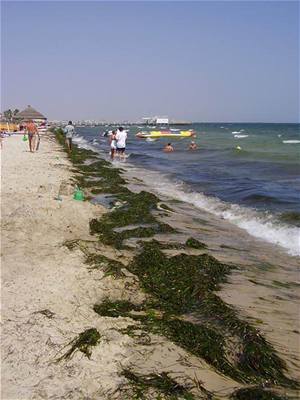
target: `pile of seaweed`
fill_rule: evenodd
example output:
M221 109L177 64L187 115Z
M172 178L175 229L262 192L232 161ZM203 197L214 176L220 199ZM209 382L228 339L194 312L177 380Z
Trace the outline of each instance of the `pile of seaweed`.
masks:
M232 399L284 399L266 388L273 387L294 389L298 387L297 383L286 376L286 366L273 347L260 333L257 329L241 318L235 309L224 302L216 293L230 272L235 267L221 263L209 254L202 254L206 246L191 237L184 243L166 245L154 239L154 235L175 232L171 226L160 221L155 214L158 209L159 200L154 194L147 192L134 193L127 188L121 169L113 168L109 162L102 159L94 152L74 146L73 152L69 157L76 168L75 180L81 188L88 188L92 194L104 193L113 194L118 203L118 207L114 207L100 218L90 220L90 232L96 235L101 243L120 249L128 248L125 239L136 238L136 248L132 249L133 255L131 262L126 267L128 271L138 277L141 288L147 293L147 300L142 304L137 305L126 301L112 301L108 299L101 303L94 305L94 311L101 316L110 317L129 317L136 321L136 325L129 326L124 333L134 336L134 331L142 329L146 332L156 333L164 336L192 354L203 359L215 369L225 375L245 384L256 385L232 393ZM100 254L91 254L86 261L95 267L105 264L108 271L118 278L122 277L121 269L125 266ZM164 251L172 247L184 251L188 246L198 249L201 254L193 255L182 253L168 257ZM135 381L139 388L141 380L127 373L128 380ZM57 139L62 145L64 140L61 130L56 130ZM195 398L186 391L183 396L171 398ZM206 398L212 398L210 393Z

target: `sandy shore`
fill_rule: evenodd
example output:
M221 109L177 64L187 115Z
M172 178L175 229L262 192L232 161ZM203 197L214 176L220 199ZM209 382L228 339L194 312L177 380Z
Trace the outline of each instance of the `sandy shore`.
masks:
M2 368L2 399L34 399L90 398L96 394L98 399L102 398L101 393L115 392L121 378L113 377L119 369L119 363L126 358L126 336L121 339L116 332L109 332L110 323L100 318L96 318L91 306L109 291L109 287L101 281L101 272L89 272L83 261L83 254L79 251L70 251L62 244L67 240L80 238L91 239L89 235L89 219L102 213L102 206L94 206L87 202L73 201L72 195L62 196L62 201L55 200L61 185L71 177L70 164L52 136L43 137L39 152L32 154L28 151L28 142L23 142L20 136L6 138L2 152ZM101 350L96 348L90 361L81 353L77 354L67 363L58 364L54 361L61 355L60 351L79 333L93 326L110 341L102 341Z

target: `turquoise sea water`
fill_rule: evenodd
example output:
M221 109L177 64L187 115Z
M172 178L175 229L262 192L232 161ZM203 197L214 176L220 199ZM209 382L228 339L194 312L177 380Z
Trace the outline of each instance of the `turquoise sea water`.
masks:
M197 134L195 141L199 147L194 151L187 150L191 139L160 139L153 142L135 138L136 133L141 130L150 130L150 128L134 126L125 127L128 131L127 153L130 154L123 166L127 169L138 171L145 182L157 192L193 205L226 219L244 229L252 235L284 247L291 254L299 254L300 198L300 133L299 124L253 124L203 123L180 127L180 129L194 129ZM77 141L107 155L109 151L108 139L102 136L102 132L113 127L77 128ZM166 142L171 142L175 149L174 153L164 153L162 150ZM237 150L238 145L242 150Z

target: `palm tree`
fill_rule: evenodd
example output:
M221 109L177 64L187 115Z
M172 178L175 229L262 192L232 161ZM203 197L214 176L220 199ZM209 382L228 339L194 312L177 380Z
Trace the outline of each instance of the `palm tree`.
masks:
M11 109L4 111L4 113L3 113L6 120L11 121L12 119L13 113Z

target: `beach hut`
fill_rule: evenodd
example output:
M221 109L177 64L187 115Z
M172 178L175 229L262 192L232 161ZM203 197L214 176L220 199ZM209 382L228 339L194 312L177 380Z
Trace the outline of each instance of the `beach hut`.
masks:
M40 124L41 123L46 122L47 118L42 114L29 105L28 104L27 108L22 111L21 111L14 116L15 119L19 121L33 120L35 122Z

